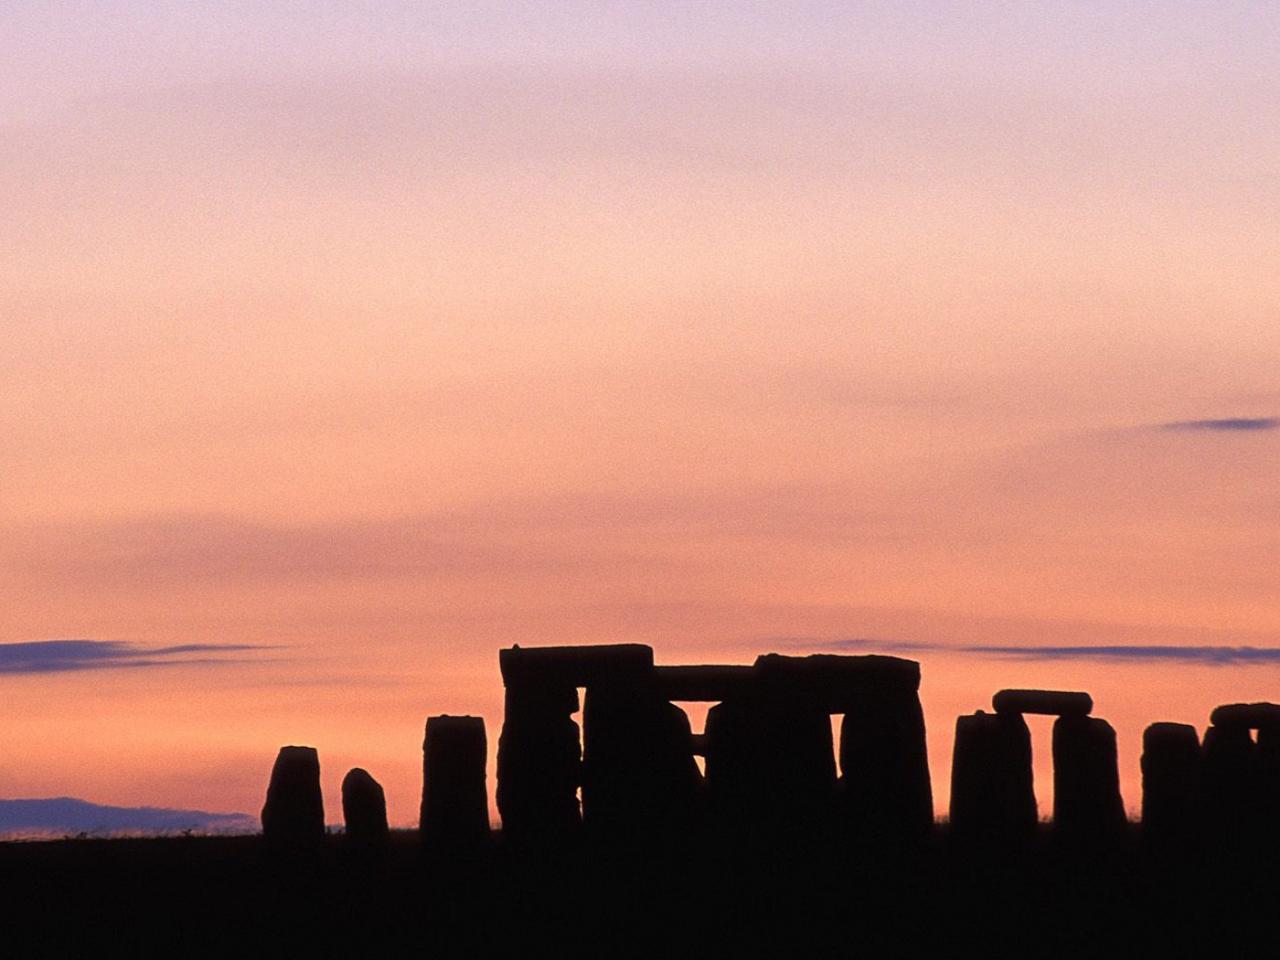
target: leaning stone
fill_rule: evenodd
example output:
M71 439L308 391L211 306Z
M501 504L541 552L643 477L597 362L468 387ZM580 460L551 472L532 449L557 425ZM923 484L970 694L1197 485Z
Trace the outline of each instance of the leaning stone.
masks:
M957 719L952 770L950 809L951 830L958 836L991 841L1022 841L1033 834L1037 825L1037 807L1033 784L1030 731L1020 713L990 714L980 711Z
M1199 826L1199 810L1201 751L1198 732L1189 724L1161 722L1152 724L1144 731L1141 763L1143 790L1142 815L1144 836L1155 838L1185 837Z
M304 746L285 746L280 749L273 768L265 802L261 816L264 837L271 841L300 842L320 840L325 834L325 827L318 755L315 748Z
M1280 705L1266 702L1257 703L1239 703L1218 706L1212 711L1210 721L1212 725L1219 727L1240 727L1256 730L1268 727L1280 728Z
M841 796L849 824L861 835L886 839L919 836L933 826L933 799L928 766L924 716L918 696L912 694L881 698L868 698L845 713L842 723L840 744Z
M588 688L583 715L582 811L585 826L618 836L688 829L697 818L703 780L693 757L693 738L686 713L645 688L603 683Z
M487 741L483 718L467 716L437 716L428 719L424 739L424 782L420 818L420 830L425 840L433 843L462 846L478 843L488 836L489 831L486 777Z
M384 788L363 768L352 768L343 779L341 790L346 836L353 841L372 844L385 842L389 835Z
M1116 735L1110 724L1098 717L1060 716L1053 726L1054 822L1057 834L1079 839L1093 839L1111 837L1125 825L1126 818L1119 786Z
M997 713L1012 713L1061 716L1086 716L1092 711L1093 703L1089 693L1058 691L1019 689L1008 689L997 692L993 697L993 707Z

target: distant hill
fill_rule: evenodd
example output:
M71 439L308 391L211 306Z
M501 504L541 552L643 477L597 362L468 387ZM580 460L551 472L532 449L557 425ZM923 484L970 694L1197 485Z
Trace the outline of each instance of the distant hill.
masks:
M61 798L0 800L0 836L34 836L88 833L97 835L112 834L151 834L176 833L187 830L203 833L249 833L259 831L257 817L239 813L221 813L163 808L143 807L132 808L100 805L73 798Z

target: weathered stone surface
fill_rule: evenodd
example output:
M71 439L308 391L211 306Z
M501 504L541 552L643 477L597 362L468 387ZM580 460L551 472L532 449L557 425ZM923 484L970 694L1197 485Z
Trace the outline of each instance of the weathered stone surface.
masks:
M1119 784L1115 731L1107 721L1098 718L1068 715L1059 717L1053 726L1054 820L1056 833L1078 839L1110 838L1125 826L1126 819Z
M314 841L323 838L325 829L318 754L315 748L304 746L286 746L281 748L274 764L264 806L261 815L264 837L273 841L298 842Z
M353 768L344 777L341 787L341 792L346 836L353 841L365 843L384 843L389 834L384 788L363 768Z
M483 718L468 716L438 716L427 719L424 742L424 778L419 827L425 839L435 844L466 845L482 842L489 834L487 788L486 784L487 742Z
M1141 764L1143 783L1142 817L1144 834L1150 837L1183 837L1198 829L1199 819L1201 748L1196 728L1187 724L1161 722L1152 724L1144 731Z
M694 702L718 702L750 694L756 685L757 675L755 667L736 665L721 666L713 665L697 665L693 666L661 666L653 668L657 693L666 700Z
M722 821L756 824L772 829L784 825L809 825L829 812L835 791L836 771L829 713L800 702L755 696L718 704L708 711L706 726L706 779L713 815Z
M653 652L651 647L639 644L612 644L608 645L593 645L521 648L517 645L499 652L500 671L507 687L554 685L562 687L584 687L601 682L636 682L637 678L651 677L653 669Z
M1063 716L1087 716L1093 709L1092 697L1086 692L1075 692L1021 689L1007 689L997 692L993 697L993 707L997 713L1012 713Z
M581 823L577 792L581 777L581 754L579 728L571 715L577 708L577 693L573 687L531 686L507 689L504 721L498 748L496 798L505 836L516 838L572 830Z
M871 697L849 708L842 721L840 754L841 796L848 821L862 835L886 839L924 834L933 825L933 800L928 766L924 716L918 696L900 694L894 697Z
M1033 784L1030 731L1020 713L990 714L980 711L957 719L952 771L950 807L951 829L958 836L988 840L1013 841L1025 839L1033 833L1037 824L1037 807Z
M601 683L588 688L584 706L583 729L582 799L583 822L591 829L621 834L687 829L698 818L703 779L693 758L693 744L689 720L682 710L657 696L647 687Z
M1280 705L1266 702L1229 704L1218 706L1211 713L1211 724L1218 727L1241 727L1247 729L1257 730L1268 727L1280 729Z

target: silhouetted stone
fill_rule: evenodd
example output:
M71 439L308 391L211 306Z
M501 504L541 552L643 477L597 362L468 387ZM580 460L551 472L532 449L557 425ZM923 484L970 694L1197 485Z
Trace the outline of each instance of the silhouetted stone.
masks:
M271 841L288 842L305 842L323 839L325 828L318 755L315 748L304 746L286 746L281 748L274 764L264 806L261 815L264 837Z
M353 841L370 844L386 842L389 834L384 788L363 768L353 768L344 777L341 787L342 801L346 836Z
M517 838L572 830L581 823L577 793L581 777L581 750L578 724L571 717L578 705L577 690L571 686L539 686L530 684L506 689L504 721L498 747L496 799L503 826L504 837Z
M877 655L855 656L819 654L801 657L767 654L757 658L754 663L762 696L801 700L809 707L831 714L848 712L869 696L889 697L917 694L920 682L920 668L917 662L895 657Z
M1274 842L1280 829L1280 705L1266 702L1221 705L1211 712L1212 724L1205 736L1204 765L1204 801L1209 824L1222 838ZM1249 731L1257 731L1255 743Z
M688 828L697 816L703 779L694 760L691 728L685 712L655 694L651 686L601 683L587 688L583 714L582 821L589 827L619 834Z
M1255 744L1246 725L1211 726L1205 732L1202 753L1202 800L1206 828L1221 839L1244 840L1253 836L1259 823L1258 766Z
M487 789L486 782L487 742L483 718L467 716L436 716L427 719L424 743L424 780L420 819L420 829L425 840L438 845L466 846L482 842L489 834Z
M628 682L653 673L653 652L651 647L639 644L595 645L521 648L517 645L499 652L500 671L507 688L545 687L552 686L578 688L602 682Z
M1142 819L1144 835L1158 839L1186 837L1197 829L1199 817L1201 750L1198 733L1194 727L1187 724L1162 722L1150 724L1144 732L1141 764L1143 783Z
M658 694L666 700L696 702L719 702L750 694L757 682L757 670L751 666L730 665L726 666L706 665L689 666L660 666L654 668L653 675Z
M1211 713L1211 724L1218 727L1241 727L1247 729L1258 730L1268 727L1280 729L1280 705L1266 702L1257 703L1240 703L1217 706Z
M1055 831L1060 835L1089 840L1114 837L1125 825L1126 818L1119 786L1117 751L1115 731L1106 720L1085 716L1061 716L1055 721L1053 730L1054 806Z
M841 794L849 823L865 836L883 839L919 835L928 831L933 825L933 799L928 766L924 718L918 695L895 693L891 695L865 697L847 709L842 722L840 756Z
M1280 831L1280 730L1269 721L1258 729L1255 747L1256 755L1256 779L1257 803L1260 820L1260 831L1268 842L1273 842Z
M995 841L1020 841L1030 836L1037 826L1037 808L1033 782L1030 732L1021 713L990 714L981 711L957 718L951 782L950 817L952 830L957 836Z
M828 712L794 699L773 699L758 695L721 703L709 709L706 724L706 780L714 815L722 821L755 824L772 829L785 825L804 826L813 824L829 811L836 784L835 760Z
M1016 689L1008 689L997 692L993 697L993 707L997 713L1011 713L1060 716L1087 716L1093 708L1092 698L1088 693L1080 692Z

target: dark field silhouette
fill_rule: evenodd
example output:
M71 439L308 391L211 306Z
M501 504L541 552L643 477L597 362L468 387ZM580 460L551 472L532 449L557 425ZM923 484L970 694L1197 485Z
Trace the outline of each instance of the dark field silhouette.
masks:
M1161 849L1145 845L1132 826L1102 850L1060 843L1043 827L1015 849L964 842L942 830L902 847L868 846L826 833L729 831L621 843L580 837L555 847L509 844L496 837L468 856L425 850L414 833L393 832L388 844L376 851L331 835L308 850L285 853L256 837L95 840L0 844L0 871L6 890L0 915L9 956L91 956L110 947L134 956L826 956L979 955L1081 956L1224 955L1224 944L1272 944L1276 936L1274 852L1257 848Z
M497 798L504 828L488 829L485 722L475 717L431 717L426 724L420 830L388 832L382 787L358 767L342 783L346 835L325 834L315 748L284 747L270 775L261 837L78 841L0 845L0 874L7 882L0 927L21 955L76 956L112 947L138 955L305 956L507 955L656 956L952 955L961 951L1057 956L1215 954L1242 940L1261 947L1276 938L1280 707L1240 703L1215 709L1202 746L1194 727L1155 722L1143 737L1144 824L1127 823L1119 795L1115 733L1083 692L1006 690L994 694L992 707L957 720L948 823L934 824L917 663L886 656L759 657L753 666L659 667L648 646L506 649L500 655L507 705L498 749ZM1052 824L1038 820L1025 713L1053 714L1054 807ZM704 733L695 736L674 699L712 701ZM833 750L830 715L842 715L841 755Z

